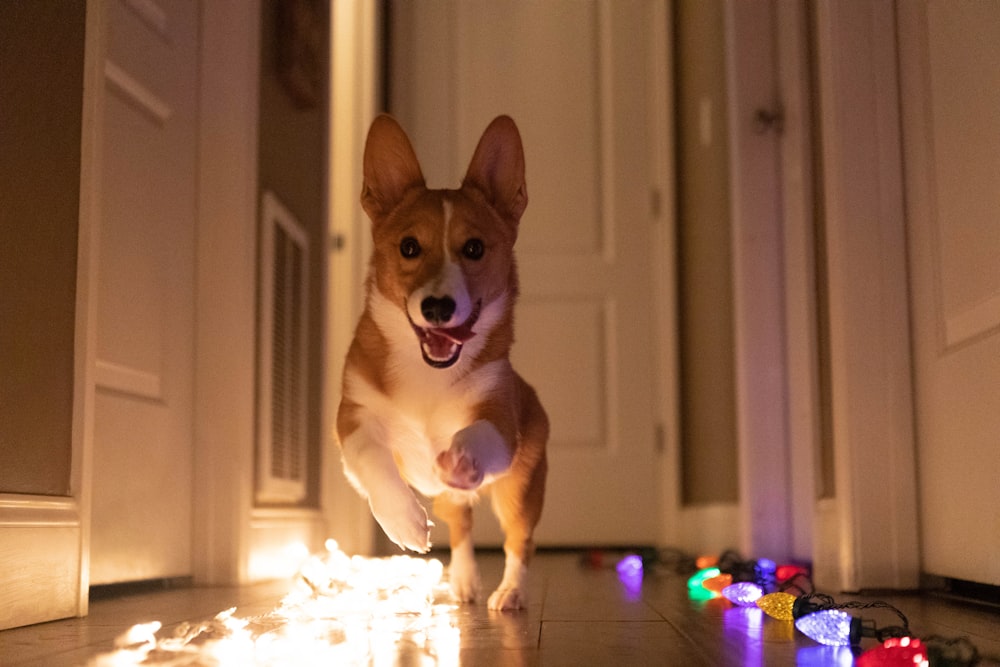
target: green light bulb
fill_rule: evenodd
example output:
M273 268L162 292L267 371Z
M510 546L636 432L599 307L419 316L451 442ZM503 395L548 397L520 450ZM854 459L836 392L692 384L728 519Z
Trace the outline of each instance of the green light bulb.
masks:
M703 587L703 582L707 579L718 576L721 572L718 568L712 567L700 570L690 577L687 584L689 589L698 589Z

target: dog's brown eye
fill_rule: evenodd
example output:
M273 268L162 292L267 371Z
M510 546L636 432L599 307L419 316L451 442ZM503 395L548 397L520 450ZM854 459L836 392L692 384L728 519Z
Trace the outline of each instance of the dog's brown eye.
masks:
M405 258L410 259L418 257L420 254L422 249L418 241L412 237L405 237L400 244L400 254Z
M485 250L483 242L479 239L472 238L466 241L462 249L462 252L465 257L471 260L478 260L482 258Z

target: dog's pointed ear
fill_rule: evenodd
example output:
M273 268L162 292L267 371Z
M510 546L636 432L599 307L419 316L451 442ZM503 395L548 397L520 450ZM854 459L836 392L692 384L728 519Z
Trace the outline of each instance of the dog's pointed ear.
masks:
M525 181L525 164L522 143L517 126L511 118L505 115L495 118L484 132L475 151L462 185L475 187L484 193L488 201L503 215L518 222L528 202Z
M426 185L416 156L408 137L395 119L382 113L373 122L368 132L363 159L363 182L361 201L363 208L373 220L390 212L399 202L407 191L414 187Z

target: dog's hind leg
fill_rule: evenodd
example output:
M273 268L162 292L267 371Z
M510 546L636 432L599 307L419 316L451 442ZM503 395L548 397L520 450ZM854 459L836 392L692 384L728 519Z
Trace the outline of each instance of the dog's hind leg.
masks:
M434 513L448 525L451 551L451 559L448 570L450 587L455 596L462 602L474 602L480 591L480 579L474 556L474 548L471 535L472 519L472 508L468 503L458 499L453 499L447 492L436 497L433 506Z

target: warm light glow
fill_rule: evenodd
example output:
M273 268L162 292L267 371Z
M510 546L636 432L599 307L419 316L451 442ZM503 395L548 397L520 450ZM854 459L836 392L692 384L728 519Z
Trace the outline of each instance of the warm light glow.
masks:
M162 625L158 620L152 622L139 624L135 625L122 635L116 639L115 643L116 647L121 648L135 647L146 644L155 642L155 633L159 631Z
M254 548L248 564L248 576L251 581L261 581L294 577L299 571L303 563L309 558L310 554L308 547L301 542L297 541L280 546Z
M443 567L439 560L402 556L380 559L350 557L340 551L335 541L327 540L327 555L309 557L301 567L295 587L271 613L249 619L237 618L234 607L201 624L181 626L172 637L156 637L161 625L157 622L133 626L115 642L116 651L96 657L90 664L94 667L104 667L146 664L243 666L360 664L365 665L397 664L400 651L405 650L408 661L419 655L418 663L452 667L459 664L460 631L451 612L456 608L446 583L442 582ZM288 548L287 557L301 560L302 548Z
M757 606L761 608L765 613L774 618L780 620L789 621L793 620L793 606L796 598L794 595L784 592L775 592L763 596L756 601Z
M288 545L285 549L287 556L291 561L300 563L306 560L310 555L309 548L301 542L297 541Z

